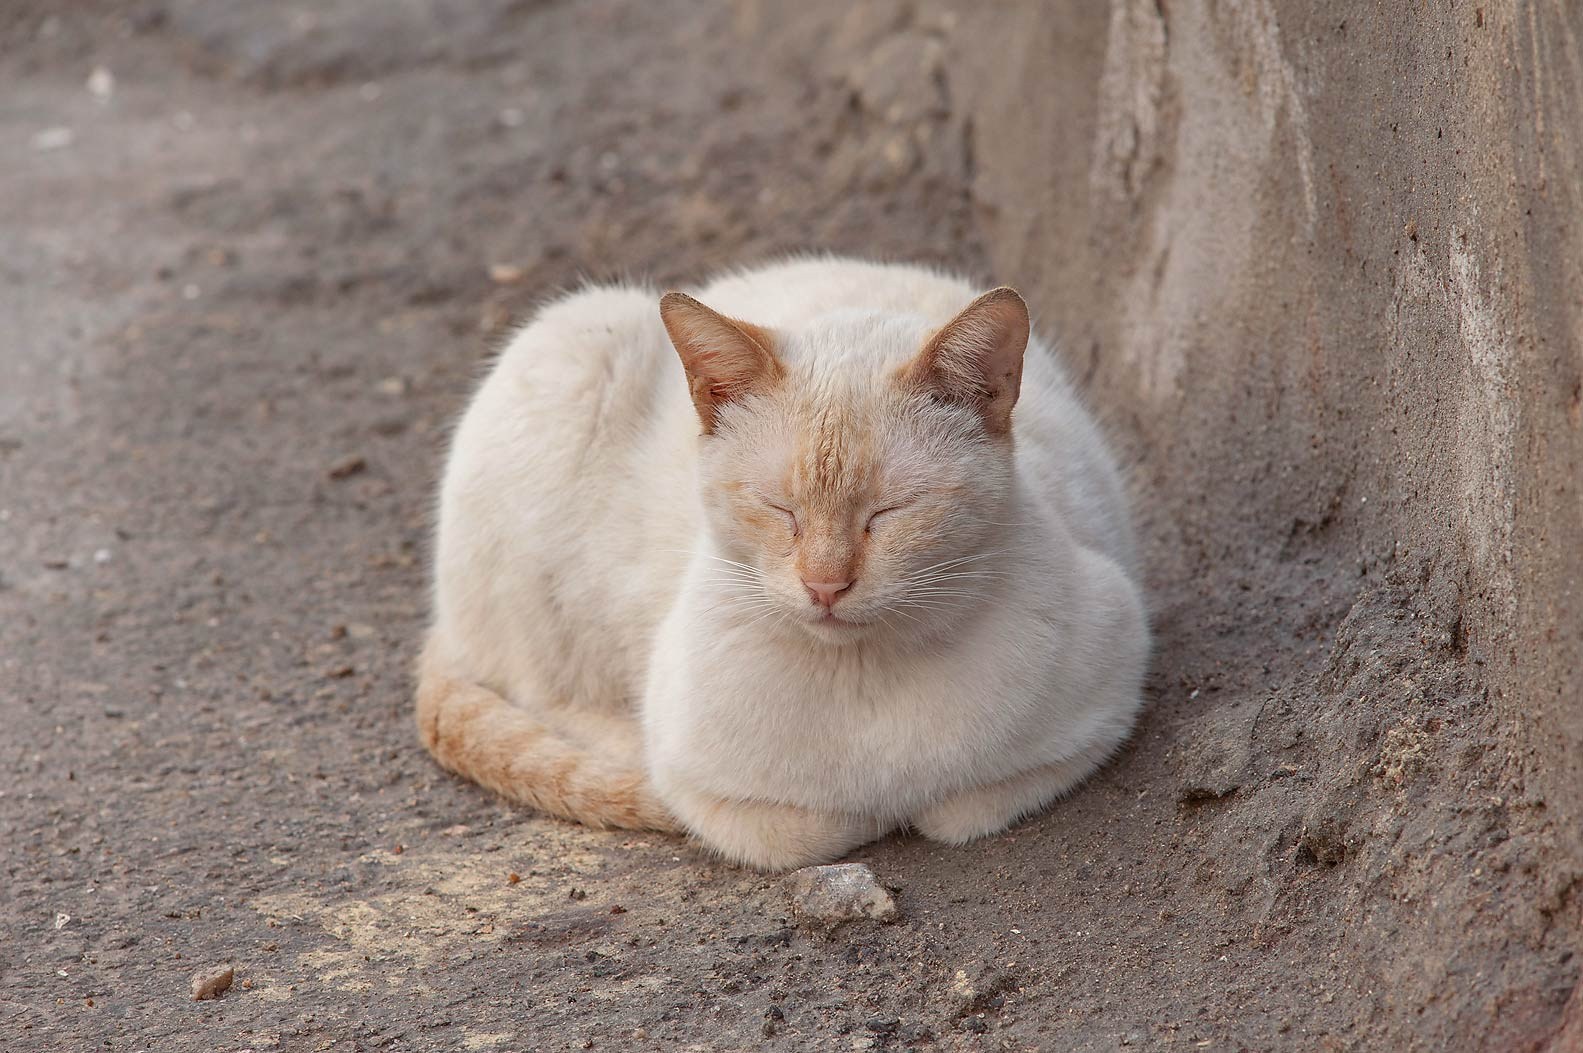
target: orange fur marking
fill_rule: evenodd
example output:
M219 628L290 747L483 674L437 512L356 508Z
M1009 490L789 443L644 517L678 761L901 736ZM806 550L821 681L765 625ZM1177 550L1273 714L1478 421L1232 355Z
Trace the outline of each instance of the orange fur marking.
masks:
M784 378L784 368L773 352L775 335L764 327L722 315L693 298L678 292L667 293L660 299L661 318L687 373L689 390L705 434L713 433L720 406L744 395L768 391Z
M992 434L1010 436L1011 415L1019 394L1025 349L1030 336L1030 321L1026 303L1014 289L1002 286L980 295L943 327L911 362L901 369L899 380L929 390L947 399L975 406Z
M675 831L679 827L655 795L643 772L614 764L569 744L527 713L486 688L445 676L432 660L421 660L415 713L422 742L442 767L472 780L506 798L555 816L597 827Z
M792 486L801 498L805 517L795 567L805 581L857 581L868 540L861 518L880 470L878 453L868 444L864 424L836 406L823 409L792 464Z

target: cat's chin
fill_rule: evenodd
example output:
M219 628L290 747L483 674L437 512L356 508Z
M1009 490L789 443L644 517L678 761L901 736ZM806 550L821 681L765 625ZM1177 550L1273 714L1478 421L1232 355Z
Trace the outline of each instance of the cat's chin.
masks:
M815 638L824 642L841 644L851 642L867 634L873 627L871 623L851 620L838 616L826 615L802 620L798 623Z

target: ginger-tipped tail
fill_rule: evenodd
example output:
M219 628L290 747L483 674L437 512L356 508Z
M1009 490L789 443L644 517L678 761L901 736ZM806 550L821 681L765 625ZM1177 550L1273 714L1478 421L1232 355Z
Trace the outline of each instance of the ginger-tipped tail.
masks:
M673 831L679 826L660 803L642 770L597 756L561 738L551 728L487 688L442 674L427 660L420 667L416 714L421 740L441 766L474 781L508 799L558 817L601 828Z

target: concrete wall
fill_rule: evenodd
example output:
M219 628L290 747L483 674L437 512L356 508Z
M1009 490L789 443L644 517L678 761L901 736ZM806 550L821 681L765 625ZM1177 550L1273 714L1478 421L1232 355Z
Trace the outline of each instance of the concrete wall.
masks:
M1572 1048L1583 1041L1583 995L1573 994L1583 858L1583 5L1571 3L1289 3L1276 0L1115 0L865 8L825 36L844 42L828 62L852 87L854 108L891 123L922 164L957 165L991 277L1020 284L1131 455L1150 548L1160 639L1154 713L1124 774L1150 793L1172 787L1188 811L1200 801L1229 802L1218 878L1233 896L1268 886L1273 904L1295 895L1294 924L1323 916L1368 990L1386 1035L1496 1049ZM1236 827L1266 839L1260 864L1242 864ZM1303 866L1318 863L1328 885L1303 885ZM1294 788L1270 781L1289 770L1310 779Z
M1115 0L1110 5L1025 3L946 18L973 71L950 77L971 123L971 181L997 273L1020 277L1045 315L1060 319L1070 351L1090 364L1093 391L1136 437L1146 486L1180 550L1181 565L1220 574L1318 550L1328 563L1431 563L1458 590L1457 648L1493 692L1509 786L1544 802L1576 861L1583 822L1583 10L1570 3L1329 4Z

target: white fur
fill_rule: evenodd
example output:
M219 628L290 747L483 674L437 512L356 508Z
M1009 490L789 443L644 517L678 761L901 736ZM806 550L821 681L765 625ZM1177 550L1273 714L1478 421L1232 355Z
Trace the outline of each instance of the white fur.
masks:
M541 714L563 734L593 748L640 754L658 793L691 833L728 857L769 868L826 860L905 822L951 843L996 831L1071 788L1123 742L1137 713L1148 644L1134 545L1117 473L1097 429L1037 336L1028 345L1011 451L978 440L960 410L904 421L878 393L927 339L975 296L969 284L922 268L814 258L729 275L696 293L709 308L775 330L789 374L786 400L726 410L719 434L702 438L683 371L662 327L653 290L591 287L552 304L516 336L473 401L457 433L442 487L433 647L454 670ZM849 406L883 438L888 484L921 492L939 475L963 488L925 565L878 562L841 607L868 624L842 632L815 621L796 575L747 544L710 486L718 478L772 478L790 455L797 413L817 413L827 399ZM907 607L904 579L937 562L958 573Z

